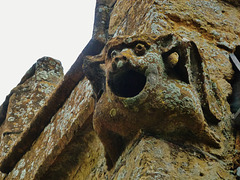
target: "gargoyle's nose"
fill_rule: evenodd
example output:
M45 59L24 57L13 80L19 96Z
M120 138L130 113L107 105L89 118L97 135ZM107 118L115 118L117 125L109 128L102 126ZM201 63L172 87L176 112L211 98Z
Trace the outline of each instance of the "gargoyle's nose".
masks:
M114 49L111 53L111 58L115 61L123 60L127 60L127 58L122 52L115 50Z
M127 57L120 53L118 55L114 57L114 61L117 62L119 62L121 60L126 61L127 59Z
M119 69L119 68L123 67L124 64L128 61L127 57L120 52L115 52L117 53L113 52L114 53L116 53L112 55L113 61L112 66L113 70Z

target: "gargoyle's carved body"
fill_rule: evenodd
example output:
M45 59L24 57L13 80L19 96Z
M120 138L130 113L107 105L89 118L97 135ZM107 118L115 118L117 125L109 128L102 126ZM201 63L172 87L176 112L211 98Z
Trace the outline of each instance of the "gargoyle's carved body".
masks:
M194 143L204 143L215 147L219 146L217 139L208 127L208 125L205 120L202 108L202 88L199 84L203 76L201 66L200 57L196 48L192 42L185 42L172 35L159 37L141 36L128 37L128 38L121 37L115 38L108 43L99 57L89 57L89 59L85 64L85 69L88 77L91 81L95 91L99 98L94 113L94 128L105 147L108 163L110 167L118 158L126 143L133 138L139 130L169 138L190 141Z

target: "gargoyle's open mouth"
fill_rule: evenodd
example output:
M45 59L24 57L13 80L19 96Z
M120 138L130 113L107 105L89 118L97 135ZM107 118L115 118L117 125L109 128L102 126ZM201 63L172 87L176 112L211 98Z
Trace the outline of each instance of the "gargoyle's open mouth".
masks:
M144 74L136 71L134 70L124 70L126 71L122 71L115 73L110 73L109 76L108 84L112 92L116 95L122 97L133 97L139 94L143 89L146 83L146 78Z

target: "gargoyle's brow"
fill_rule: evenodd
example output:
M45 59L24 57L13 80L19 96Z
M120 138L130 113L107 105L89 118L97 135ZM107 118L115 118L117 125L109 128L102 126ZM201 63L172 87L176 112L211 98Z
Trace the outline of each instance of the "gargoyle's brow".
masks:
M127 46L131 48L132 47L134 47L139 43L143 44L147 49L151 46L147 43L147 42L139 40L135 40L137 41L134 41L130 43L127 44Z
M139 40L134 41L129 43L122 43L117 45L111 46L110 47L108 50L108 55L110 55L110 53L114 50L121 50L125 48L132 48L134 47L139 43L143 44L146 48L147 49L149 49L150 46L147 42Z
M113 50L121 50L129 46L126 45L128 44L122 43L121 44L113 45L115 46L110 46L110 49L109 47L108 52L111 52Z
M126 44L122 43L123 44L113 45L115 46L110 46L110 47L107 51L107 56L110 57L112 51L115 50L121 50L125 48L126 46Z

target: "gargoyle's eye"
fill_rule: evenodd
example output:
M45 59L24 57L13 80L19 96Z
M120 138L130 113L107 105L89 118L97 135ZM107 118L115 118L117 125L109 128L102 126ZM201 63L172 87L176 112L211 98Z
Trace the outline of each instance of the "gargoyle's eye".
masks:
M143 44L139 43L135 46L134 51L137 56L141 56L145 54L146 48Z
M117 51L115 50L113 50L110 55L111 58L113 58L117 55Z

